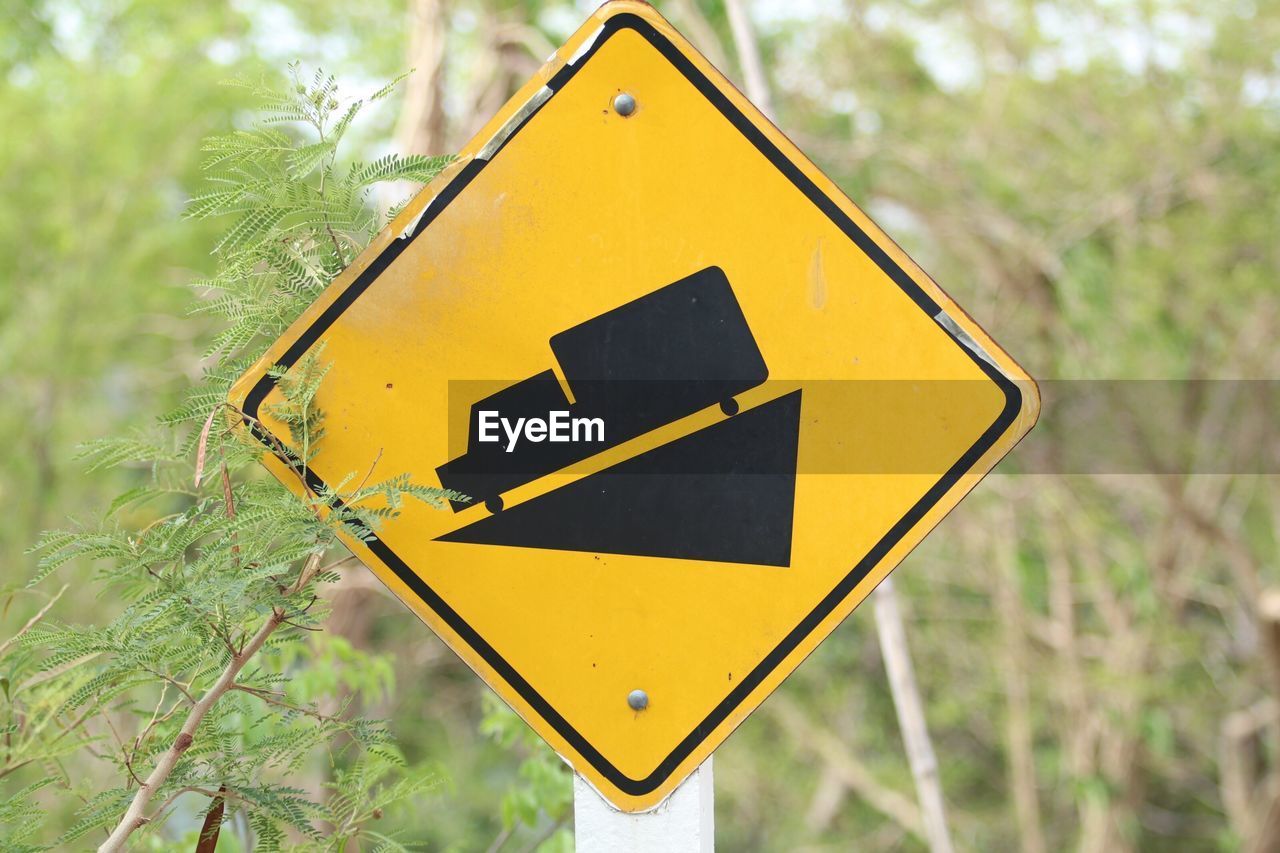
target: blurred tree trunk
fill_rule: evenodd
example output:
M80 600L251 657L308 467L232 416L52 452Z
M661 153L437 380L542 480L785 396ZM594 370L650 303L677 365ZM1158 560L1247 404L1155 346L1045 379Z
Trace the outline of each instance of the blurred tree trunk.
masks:
M776 120L772 98L765 74L757 40L753 25L741 0L725 0L725 5L741 70L747 95L764 114L772 121Z
M926 837L932 853L950 853L953 849L947 824L943 794L938 773L937 761L927 727L923 704L911 661L905 630L893 582L889 576L871 593L882 655L917 792ZM726 7L747 96L771 121L775 120L774 108L752 22L740 0L726 0Z
M937 762L928 730L924 710L908 647L905 629L892 577L886 577L872 594L878 636L903 739L916 788L927 841L932 853L950 853L953 849L948 828Z
M1274 733L1280 714L1280 629L1280 589L1269 589L1261 595L1257 605L1261 650L1270 670L1272 698L1262 699L1252 707L1227 715L1222 725L1219 783L1223 803L1230 825L1242 842L1241 849L1253 853L1269 853L1280 849L1280 772L1273 766L1268 768L1268 752L1265 734Z
M670 0L669 8L664 10L675 25L711 63L723 72L728 71L728 63L724 48L714 27L703 13L696 0Z
M512 12L506 12L484 5L480 10L479 30L483 46L471 75L473 83L464 100L469 106L468 114L458 122L452 142L457 146L479 131L526 80L533 75L556 48L539 30L527 21L514 17ZM525 9L525 14L532 14L531 10Z
M1008 786L1015 809L1021 850L1025 853L1045 853L1046 847L1041 820L1034 752L1034 736L1028 680L1028 654L1024 608L1019 582L1015 530L1015 517L1010 505L1006 504L1001 507L997 523L989 525L994 534L991 549L998 559L994 576L996 589L995 600L1002 630L1004 682L1007 704L1006 734L1009 773Z
M444 107L445 47L447 36L446 0L410 0L408 63L413 70L408 79L400 116L395 131L396 146L401 153L431 155L444 153L447 125Z

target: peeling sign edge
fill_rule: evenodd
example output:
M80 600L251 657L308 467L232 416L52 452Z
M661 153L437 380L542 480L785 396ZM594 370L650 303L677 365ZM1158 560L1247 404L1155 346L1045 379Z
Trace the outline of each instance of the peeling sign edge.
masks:
M957 323L943 308L934 316L934 320L958 342L997 371L1019 389L1023 403L1019 407L1015 422L1009 426L1018 434L1015 444L1033 427L1038 419L1040 408L1038 387L1031 377L1019 378L1010 375L972 335ZM1025 404L1028 394L1035 402L1029 407Z
M525 121L554 94L554 89L545 84L536 92L513 114L502 125L476 154L473 159L485 161L492 159L519 126ZM593 47L605 30L603 23L584 41L567 61L565 65L572 66L577 64ZM418 225L428 212L434 199L427 202L422 211L409 222L399 235L399 239L407 239L415 233ZM553 52L548 58L548 65L555 60L557 52Z
M1003 374L1007 376L1003 369L979 343L944 310L940 310L933 319L964 346L988 364Z
M412 236L420 222L427 213L435 200L435 195L425 203L422 209L406 226L398 235L399 239L406 240Z
M573 66L588 53L604 31L605 26L602 24L577 48L567 61L567 65Z
M501 148L518 127L527 119L544 103L551 97L553 91L548 85L544 85L532 96L514 113L503 124L486 143L475 156L476 160L486 161L491 159Z

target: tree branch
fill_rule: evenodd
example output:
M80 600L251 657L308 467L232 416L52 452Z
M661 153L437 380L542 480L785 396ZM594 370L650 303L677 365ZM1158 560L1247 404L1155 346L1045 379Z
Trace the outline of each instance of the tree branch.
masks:
M132 833L149 822L145 812L154 795L166 782L183 754L191 747L197 729L210 710L235 684L236 679L248 661L261 649L268 639L284 622L284 611L276 609L251 638L229 662L217 680L190 710L177 737L141 785L125 813L108 838L98 849L98 853L111 853L122 850L126 841ZM318 550L310 556L300 572L294 590L300 589L318 570L321 554Z
M796 743L802 745L821 758L830 772L836 775L842 787L852 790L868 805L891 820L908 833L922 840L927 838L919 809L909 797L879 782L868 768L854 754L841 737L813 720L789 697L775 694L763 708L778 721Z

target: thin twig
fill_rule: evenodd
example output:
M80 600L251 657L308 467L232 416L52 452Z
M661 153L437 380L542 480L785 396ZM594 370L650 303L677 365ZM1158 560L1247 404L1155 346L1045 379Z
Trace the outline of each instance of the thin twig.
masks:
M112 722L110 712L102 714L103 718L120 748L122 760L129 774L137 784L141 785L142 781L133 770L131 758L131 753L125 745L124 741Z
M365 476L352 492L357 495L368 481L372 475L383 455L383 449L379 448L376 456Z
M197 700L190 692L189 688L171 676L146 666L139 665L139 668L161 679L165 682L174 686L187 699L189 703L194 704Z
M241 802L251 803L251 801L237 794L233 790L215 791L199 786L183 786L172 793L155 811L145 822L151 823L158 819L178 798L187 793L197 793L211 798L220 797Z
M322 573L332 571L345 564L357 559L354 554L348 554L348 556L339 559L319 569Z
M54 596L32 617L28 620L18 632L0 644L0 657L2 657L9 647L38 623L56 603L65 592L69 585L65 583Z
M290 457L287 446L276 436L272 433L260 419L250 415L237 406L225 401L222 405L230 409L246 421L260 427L260 432L268 438L275 450L275 456L286 465L289 469L298 479L305 495L318 498L311 489L306 479L304 471Z
M505 827L496 837L487 849L485 853L499 853L514 833L514 826Z
M275 691L271 691L240 684L234 684L231 689L247 693L283 709L309 716L324 722L340 722L339 718L324 714L318 711L290 703L280 698L283 694Z
M159 698L147 725L140 730L135 738L132 750L135 754L151 731L157 724L160 714L160 710L164 703L169 685L169 683L162 684Z
M229 520L234 521L236 517L236 510L233 491L224 451L220 447L220 471L224 497L225 515ZM232 545L231 552L235 569L240 570L240 555L241 551L238 539L238 532L233 528L230 534Z
M569 814L566 812L535 838L523 849L523 853L534 853L541 845L552 837L565 823Z

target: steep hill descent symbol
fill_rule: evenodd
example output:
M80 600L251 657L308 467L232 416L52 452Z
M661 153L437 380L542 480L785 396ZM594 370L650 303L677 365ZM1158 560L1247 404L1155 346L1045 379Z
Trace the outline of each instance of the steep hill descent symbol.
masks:
M725 274L712 266L551 337L550 347L576 400L571 405L551 369L500 390L471 405L467 453L436 469L442 485L485 501L493 514L440 537L440 541L782 566L789 566L801 395L798 390L739 414L734 396L763 383L769 372ZM718 403L727 417L722 421L504 510L500 494ZM601 418L605 425L603 442L521 443L509 454L503 443L479 442L479 411L498 411L504 418L543 417L553 410L567 410L572 417Z

